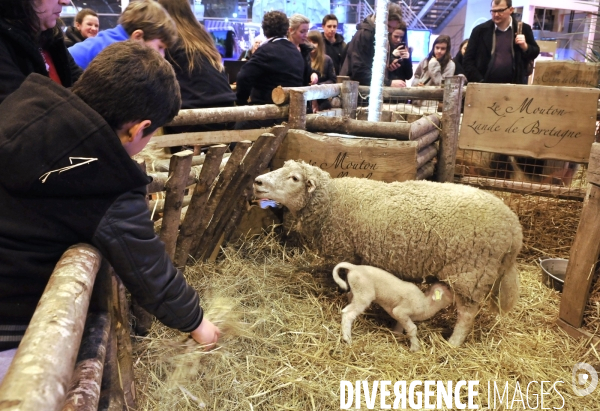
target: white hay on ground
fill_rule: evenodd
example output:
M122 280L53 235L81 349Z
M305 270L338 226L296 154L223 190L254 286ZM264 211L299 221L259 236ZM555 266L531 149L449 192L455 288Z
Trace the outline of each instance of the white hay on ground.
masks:
M187 279L201 292L207 317L222 326L223 335L218 348L208 353L203 352L183 334L167 329L156 322L149 337L137 339L134 359L138 388L139 410L327 410L340 408L340 380L348 380L389 381L438 380L444 381L479 380L477 403L481 409L487 408L488 381L504 385L508 381L511 401L518 382L524 397L529 381L563 381L557 387L565 402L563 410L599 410L598 396L576 397L571 387L571 371L575 363L585 361L600 370L599 348L586 341L571 338L555 325L558 312L559 294L543 286L539 278L539 268L534 265L521 265L522 284L521 299L516 309L505 317L497 317L486 310L479 315L473 332L461 348L451 348L442 336L448 336L455 321L453 310L448 310L419 325L419 336L425 348L419 353L409 353L407 338L396 339L390 329L392 320L379 308L372 309L357 319L353 328L353 343L350 347L340 339L340 313L347 300L336 289L329 272L313 270L319 260L304 250L282 248L272 235L258 240L248 241L239 248L227 247L226 257L215 264L199 264L186 270ZM561 407L561 397L547 384L544 407ZM533 408L540 384L532 384L528 400ZM511 409L525 409L519 401ZM364 398L360 409L367 409ZM380 409L378 396L375 409Z

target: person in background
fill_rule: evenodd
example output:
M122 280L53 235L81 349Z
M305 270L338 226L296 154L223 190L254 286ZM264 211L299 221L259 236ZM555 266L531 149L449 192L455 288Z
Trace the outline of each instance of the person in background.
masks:
M322 34L325 46L325 54L331 58L333 65L336 74L340 72L346 50L346 44L342 35L337 33L338 23L337 17L333 14L328 14L323 18L322 23L323 32Z
M512 5L512 0L492 0L491 5L491 19L475 27L471 34L463 60L463 67L469 82L527 84L527 67L529 62L534 60L539 54L540 50L534 38L531 26L522 23L522 33L518 32L518 23L512 16L514 9Z
M178 36L177 42L167 50L165 57L172 65L175 71L180 88L182 101L182 109L189 109L234 106L236 97L229 84L220 55L211 36L197 20L188 0L157 0L169 14L175 23ZM165 133L170 134L203 131L215 131L233 128L233 124L227 123L220 123L216 124L170 127L165 127Z
M314 30L309 32L307 37L313 48L310 54L312 70L318 74L318 80L317 84L333 84L337 82L337 77L334 68L333 60L324 52L325 46L325 40L319 31ZM314 112L330 109L331 107L330 99L320 99L318 100L313 100L311 105L313 113Z
M441 86L443 78L450 77L454 75L455 66L450 54L451 46L451 40L449 36L445 35L440 35L435 40L428 56L420 62L415 71L412 83L412 87L421 86Z
M461 43L458 51L453 60L455 64L455 70L454 75L458 75L460 74L465 75L463 64L464 55L468 44L469 39L464 39Z
M0 176L0 330L13 330L12 339L0 338L0 350L15 349L34 312L57 262L67 249L76 243L88 243L97 248L112 267L136 301L165 325L190 334L199 343L211 347L217 343L221 331L203 316L198 294L186 281L181 271L174 267L162 242L155 233L146 202L146 185L151 181L131 158L145 147L157 128L170 121L178 113L181 102L176 77L171 65L157 52L136 42L121 42L107 47L89 66L70 91L44 76L32 74L0 106L0 163L12 172Z
M406 81L411 79L413 75L412 61L409 49L406 40L406 24L401 22L400 26L390 34L389 39L391 52L388 55L387 78L390 82L395 81L397 86L402 87L406 87Z
M360 85L370 86L372 74L372 69L375 51L375 15L373 14L366 17L357 27L357 31L348 45L345 59L340 73L339 74L343 76L349 76L351 80L358 81ZM402 11L399 5L393 3L389 3L388 8L388 36L395 30L399 28L402 22ZM393 81L384 79L384 86L401 87L400 81Z
M97 35L99 31L99 19L97 14L93 9L85 8L78 12L75 18L74 26L69 26L65 32L65 43L67 47L69 47L86 39Z
M244 51L240 56L238 60L243 61L247 61L261 44L265 41L265 38L261 35L254 37L254 39L252 45L249 49Z
M140 42L158 51L164 56L166 48L173 46L177 39L177 30L174 22L162 6L153 0L137 0L129 3L127 7L119 19L119 24L113 28L101 31L97 36L76 44L68 49L76 63L84 70L96 55L109 45L121 41L132 40Z
M289 19L288 39L295 45L302 55L305 63L304 78L304 86L317 84L318 78L318 74L312 70L311 63L311 58L310 54L313 48L307 43L307 37L309 29L310 21L308 18L300 14L294 14Z
M49 77L57 83L65 87L71 87L81 74L81 70L75 63L68 52L65 45L62 31L57 25L63 6L70 4L69 0L1 0L0 5L0 102L19 87L29 74L36 73Z
M255 52L252 57L242 67L237 75L236 98L236 104L240 106L250 104L273 104L271 93L276 86L289 87L297 87L306 85L304 79L305 65L304 60L297 47L287 39L289 21L285 13L278 11L271 11L264 14L262 25L263 32L267 39ZM267 127L285 120L265 120L243 121L236 123L235 128L240 129Z

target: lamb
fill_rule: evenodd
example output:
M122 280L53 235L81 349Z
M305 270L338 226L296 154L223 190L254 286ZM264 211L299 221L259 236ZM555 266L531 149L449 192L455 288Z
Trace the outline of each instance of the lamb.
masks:
M508 311L515 306L519 295L519 276L516 267L516 258L522 246L522 230L517 216L498 198L477 188L449 183L414 181L387 183L367 179L346 177L333 179L327 172L306 163L289 160L281 168L257 177L254 183L255 197L271 199L287 207L294 219L295 228L306 243L330 262L332 267L340 261L349 261L356 264L375 265L402 279L416 281L432 276L449 285L455 294L458 316L453 332L448 341L451 345L460 346L471 330L477 313L491 294L494 308L502 312Z
M430 318L439 311L449 306L453 301L453 293L444 283L437 283L431 286L427 293L423 293L415 284L401 280L389 273L376 267L364 265L354 265L347 262L341 262L333 270L333 279L344 290L349 291L349 305L342 310L342 337L347 343L351 343L351 328L354 321L372 302L376 302L397 321L394 331L400 334L405 330L411 341L410 350L414 352L420 350L420 345L417 335L417 328L413 321L422 321ZM346 281L342 280L338 274L340 269L348 269Z

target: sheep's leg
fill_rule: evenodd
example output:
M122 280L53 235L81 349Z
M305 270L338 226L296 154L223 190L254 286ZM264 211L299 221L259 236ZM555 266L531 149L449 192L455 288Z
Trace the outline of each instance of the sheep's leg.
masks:
M461 296L456 295L458 317L454 329L454 330L448 341L451 345L457 347L461 345L472 330L475 318L479 309L478 304L466 304Z
M397 324L395 330L399 328L403 328L410 340L411 345L410 347L410 351L415 352L420 350L420 345L419 341L417 337L417 327L411 319L407 315L403 313L397 307L392 311L393 317L397 320Z
M369 305L370 305L371 301L362 301L358 298L355 298L353 302L347 306L342 310L342 319L341 323L342 333L342 337L349 345L351 342L351 331L352 325L357 316L364 312Z

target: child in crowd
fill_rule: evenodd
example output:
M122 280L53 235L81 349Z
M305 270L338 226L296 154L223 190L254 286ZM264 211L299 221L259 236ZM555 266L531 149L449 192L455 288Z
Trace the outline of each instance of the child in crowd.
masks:
M325 53L325 40L319 31L314 30L309 32L307 37L313 48L310 54L312 70L318 74L318 80L317 84L333 84L337 82L337 77L334 68L333 60ZM312 100L312 111L316 112L329 109L331 108L330 100L327 99Z
M70 91L44 76L32 74L0 106L0 162L12 172L0 174L0 331L0 351L15 348L21 339L19 335L6 336L6 332L21 330L29 323L55 265L65 250L77 243L88 243L97 247L113 268L137 302L165 325L190 333L197 342L211 346L217 342L220 332L203 314L197 293L186 281L181 271L174 267L154 229L145 200L146 186L150 180L130 157L143 149L157 128L172 120L179 110L181 102L179 89L173 68L159 53L136 42L125 41L110 45L96 57Z
M421 61L415 71L412 86L441 86L443 78L454 76L455 65L451 58L450 49L451 51L451 40L449 36L445 35L440 35L435 40L428 57Z
M69 26L65 32L65 46L70 47L77 43L81 42L88 38L97 36L99 29L99 19L97 14L93 9L85 8L78 12L75 18L74 26Z
M119 19L119 24L114 28L101 31L97 36L76 44L68 49L76 63L83 69L106 47L112 43L124 41L131 39L140 42L158 51L164 56L166 48L173 46L177 38L177 32L175 24L169 15L160 4L153 0L137 0L129 3L127 7Z
M407 86L406 82L412 78L413 74L412 61L406 39L406 23L401 22L399 28L395 29L389 36L390 44L390 52L388 57L387 78L391 85L398 87L405 87Z

